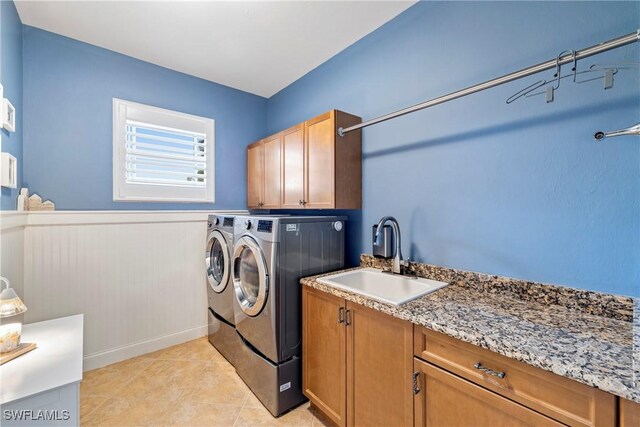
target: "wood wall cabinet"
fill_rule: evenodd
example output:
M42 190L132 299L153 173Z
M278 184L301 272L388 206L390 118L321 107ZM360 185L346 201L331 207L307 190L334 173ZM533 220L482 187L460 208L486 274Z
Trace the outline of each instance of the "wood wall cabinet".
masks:
M247 147L247 204L249 208L260 208L263 200L264 160L262 140Z
M336 110L332 110L321 115L292 127L272 137L264 139L247 147L247 200L249 208L326 209L360 209L362 204L362 163L361 130L351 132L342 137L338 135L338 129L348 127L361 122L359 117ZM262 165L258 166L257 146L262 146Z
M282 183L283 181L282 196L282 207L295 209L304 207L303 202L305 199L305 184L306 180L305 173L305 149L304 124L300 124L283 131Z
M313 405L319 409L338 426L413 426L413 359L412 355L413 339L412 324L305 286L303 292L303 390Z
M280 170L282 163L282 132L247 146L247 207L255 209L275 209L280 207L282 203L281 197L282 195L282 178Z
M266 209L270 209L279 208L282 202L281 199L282 178L280 170L282 163L282 132L273 136L266 138L262 141L264 161L263 172L264 179L263 182L263 191L262 204L261 208Z

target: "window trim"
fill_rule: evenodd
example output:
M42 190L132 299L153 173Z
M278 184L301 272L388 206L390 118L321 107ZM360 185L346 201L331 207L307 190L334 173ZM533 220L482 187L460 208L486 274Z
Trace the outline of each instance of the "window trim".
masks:
M119 99L113 98L112 169L113 200L118 202L201 203L215 203L215 120L208 118ZM125 127L127 119L127 108L132 108L151 114L165 115L169 118L178 121L191 121L200 122L206 136L206 147L207 153L206 160L207 170L212 172L206 175L206 187L202 189L190 187L168 186L153 184L127 184L126 179ZM202 197L188 194L183 197L176 194L181 193L194 193L204 192Z

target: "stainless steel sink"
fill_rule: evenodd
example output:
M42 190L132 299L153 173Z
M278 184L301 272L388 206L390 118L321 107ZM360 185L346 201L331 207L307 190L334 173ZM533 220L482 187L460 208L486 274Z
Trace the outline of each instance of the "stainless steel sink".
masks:
M370 268L365 268L327 276L318 279L319 282L344 290L349 291L389 304L397 306L401 305L442 288L448 285L448 283L422 278L410 277L385 273L378 269Z

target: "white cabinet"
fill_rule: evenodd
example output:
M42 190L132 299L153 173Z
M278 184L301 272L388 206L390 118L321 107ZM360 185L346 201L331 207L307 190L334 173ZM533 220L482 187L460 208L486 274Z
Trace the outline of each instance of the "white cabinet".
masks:
M0 402L2 410L0 423L3 427L12 426L79 426L79 385L82 379L83 343L83 315L76 315L53 320L23 325L22 342L36 342L37 348L0 366L0 378L2 385L0 392Z

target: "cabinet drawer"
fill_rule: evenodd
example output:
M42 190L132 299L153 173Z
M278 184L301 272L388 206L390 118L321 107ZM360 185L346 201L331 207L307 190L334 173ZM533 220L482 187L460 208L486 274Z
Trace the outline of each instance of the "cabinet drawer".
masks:
M495 392L568 425L575 426L615 426L615 396L594 388L509 358L479 347L422 327L416 326L414 330L414 355L430 362Z
M415 359L415 370L419 376L417 380L419 388L414 400L415 416L415 427L450 427L454 426L477 427L560 427L564 425L539 413L450 373L418 359Z

